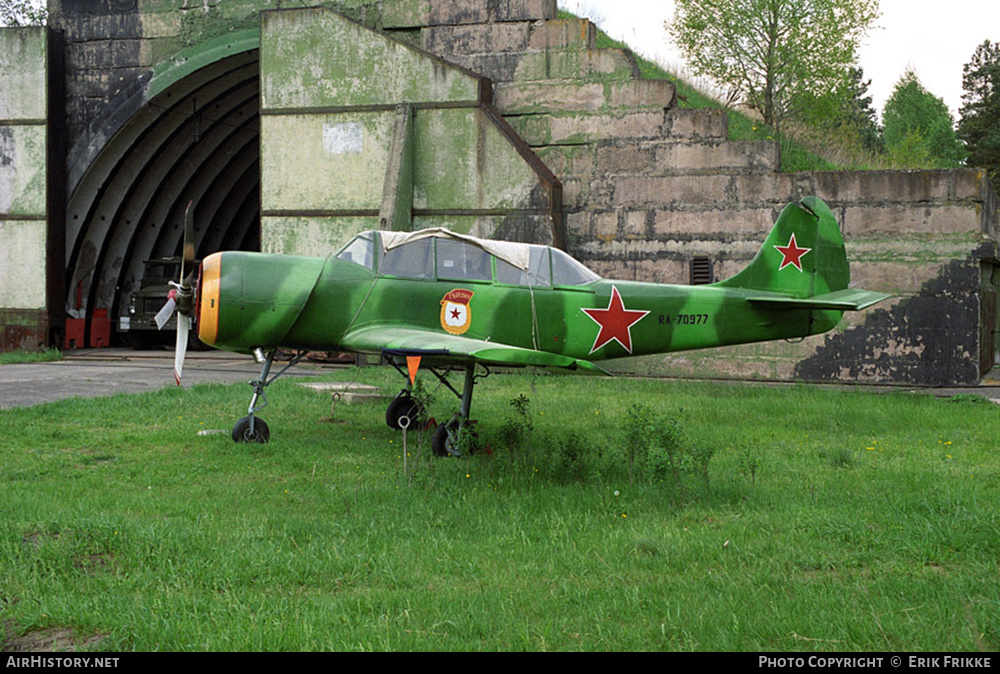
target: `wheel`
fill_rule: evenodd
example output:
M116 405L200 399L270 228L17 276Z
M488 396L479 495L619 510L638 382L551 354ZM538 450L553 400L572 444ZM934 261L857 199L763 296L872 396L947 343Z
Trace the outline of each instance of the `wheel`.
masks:
M402 393L389 404L386 413L386 422L390 429L397 430L403 430L400 421L403 417L407 417L409 420L408 430L414 430L420 413L420 405L408 394Z
M254 430L251 434L250 427L250 417L248 416L240 419L235 425L232 431L232 437L235 442L260 443L267 443L269 439L269 429L266 423L258 417L254 417Z
M436 428L431 439L431 447L435 456L460 456L474 453L478 437L475 431L471 428L469 423L461 424L457 421L453 420Z
M459 456L461 453L458 447L457 437L458 425L455 423L449 423L438 426L433 433L431 440L431 447L434 455L439 457L452 456Z

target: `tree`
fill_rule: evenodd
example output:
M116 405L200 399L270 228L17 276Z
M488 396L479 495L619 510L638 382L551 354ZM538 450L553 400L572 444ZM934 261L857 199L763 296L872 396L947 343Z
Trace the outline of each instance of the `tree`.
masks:
M843 84L836 89L815 98L803 97L804 103L797 118L806 124L814 134L821 134L823 144L828 147L834 145L854 159L869 159L884 153L885 143L872 96L867 93L872 81L865 79L863 70L859 67L851 67Z
M47 18L47 12L44 0L0 0L0 26L16 26L43 25Z
M857 133L858 140L864 149L874 154L882 153L885 148L883 132L878 120L877 113L873 105L873 98L867 93L872 80L865 81L862 68L850 68L847 84L843 96L839 117L843 124Z
M897 83L883 110L884 136L886 145L894 165L916 168L948 168L960 166L965 157L965 147L956 137L952 115L943 100L929 92L923 87L914 71L909 68Z
M707 76L739 93L746 103L760 112L766 125L777 125L795 112L805 100L813 100L844 85L854 64L859 43L879 14L877 0L676 0L674 21L666 23L667 30L696 74Z
M986 40L975 51L970 62L963 68L963 104L961 108L956 137L965 142L968 155L967 165L986 168L991 181L996 189L1000 192L1000 45Z

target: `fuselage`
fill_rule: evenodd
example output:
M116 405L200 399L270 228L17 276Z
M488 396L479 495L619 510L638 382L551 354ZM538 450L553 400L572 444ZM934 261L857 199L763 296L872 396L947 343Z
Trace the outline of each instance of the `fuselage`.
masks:
M430 238L384 251L375 234L361 235L338 254L325 258L235 252L217 253L203 261L198 326L200 340L220 348L239 352L278 347L328 351L344 350L344 336L363 328L408 328L595 360L803 336L828 331L841 319L842 311L778 310L747 303L745 290L729 287L658 284L601 279L561 251L542 246L530 246L530 268L522 271L497 255L463 243Z

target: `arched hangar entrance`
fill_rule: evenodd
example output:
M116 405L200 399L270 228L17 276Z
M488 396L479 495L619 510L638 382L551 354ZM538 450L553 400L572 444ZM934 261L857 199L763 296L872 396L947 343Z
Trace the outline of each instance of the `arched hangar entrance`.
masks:
M85 170L68 201L66 251L67 307L70 317L85 318L88 333L109 328L99 324L105 315L110 322L110 334L115 336L120 316L127 315L130 295L138 289L148 260L181 254L184 211L189 203L194 205L195 249L199 258L221 249L260 250L260 134L259 31L243 31L178 54L167 66L155 72L142 91L109 108L102 122L113 125L121 110L138 110L123 122Z

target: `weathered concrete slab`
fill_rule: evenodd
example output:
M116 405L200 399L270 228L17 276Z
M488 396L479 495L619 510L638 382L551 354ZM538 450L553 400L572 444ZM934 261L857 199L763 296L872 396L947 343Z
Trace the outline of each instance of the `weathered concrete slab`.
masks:
M49 243L47 198L48 160L47 125L48 89L47 60L48 38L44 28L1 28L0 33L0 340L0 349L21 348L33 350L44 344L47 337L49 317L47 297Z
M773 173L779 161L779 148L777 142L757 142L708 140L704 141L664 141L660 140L634 141L623 141L603 143L597 147L596 170L602 173L641 173L652 176L669 174L696 173L725 173L750 172Z
M432 26L421 30L422 47L428 51L445 56L451 61L455 56L489 53L521 53L527 51L533 25L529 22L509 22L507 23L481 23L452 26Z
M45 79L47 52L45 29L38 27L26 28L0 28L0 103L0 122L7 120L43 120L47 117L45 87Z
M638 80L598 82L578 82L558 80L498 83L495 88L495 105L506 115L514 115L555 112L578 112L585 111L594 113L633 112L640 110L673 108L676 98L675 86L667 80Z
M594 114L570 112L559 114L541 114L521 115L511 118L511 125L528 144L534 147L591 144L610 139L650 139L662 137L664 110L658 110L613 114Z
M728 139L728 118L724 110L713 108L696 109L684 108L672 108L667 113L664 126L664 136L669 138L682 139Z
M261 251L269 253L320 256L325 256L337 251L359 231L379 229L379 223L377 213L369 216L346 215L340 216L295 216L263 215L261 223Z
M408 101L441 102L467 101L474 102L480 99L482 83L480 78L365 27L329 10L319 9L261 12L261 105L263 111L300 108L369 106Z
M384 0L382 14L382 23L385 28L392 29L445 25L479 24L488 22L529 21L552 19L557 15L556 0L499 0L489 3L478 0Z
M43 123L13 123L0 126L0 214L23 216L44 216L46 210L47 128Z
M528 46L529 50L542 50L571 48L576 49L589 50L596 49L596 27L587 19L574 18L576 19L554 19L533 24Z

